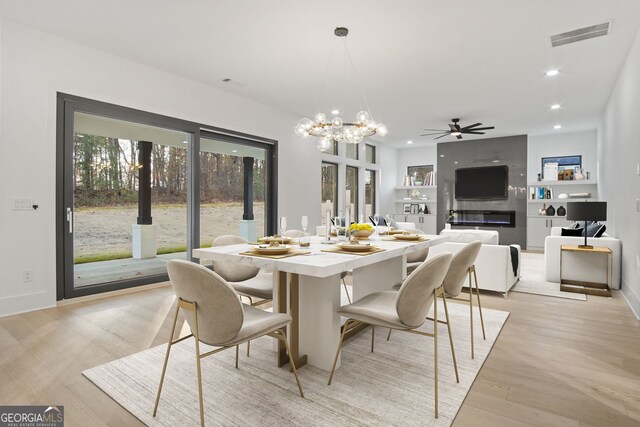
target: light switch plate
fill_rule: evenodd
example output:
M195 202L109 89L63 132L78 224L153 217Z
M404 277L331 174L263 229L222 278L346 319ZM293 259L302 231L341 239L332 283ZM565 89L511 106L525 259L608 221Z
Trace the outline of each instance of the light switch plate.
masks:
M12 210L33 210L33 207L35 203L33 199L21 198L14 198L11 202Z

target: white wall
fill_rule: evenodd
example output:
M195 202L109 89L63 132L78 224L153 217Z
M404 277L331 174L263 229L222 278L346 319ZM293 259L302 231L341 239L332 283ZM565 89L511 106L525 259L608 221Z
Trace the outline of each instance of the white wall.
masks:
M285 112L154 69L7 21L0 21L0 228L0 315L53 306L56 300L55 260L56 106L56 92L62 92L279 140L279 213L293 218L308 214L311 227L319 224L320 176L320 156L315 143L300 140L292 131L299 118ZM40 207L37 211L12 211L10 205L11 198L33 198ZM34 282L22 283L22 271L28 268L34 269ZM298 220L292 221L292 227L297 226Z
M594 129L593 131L566 133L558 133L540 136L529 136L528 141L528 159L527 178L529 182L536 181L538 173L541 173L541 159L544 157L549 157L575 155L582 155L583 168L585 172L589 170L591 180L597 180L597 133Z
M640 214L636 209L637 201L640 197L640 31L630 50L628 57L609 100L598 133L599 185L600 199L608 201L608 211L607 232L622 240L622 291L636 315L640 318Z
M398 185L397 177L399 165L398 160L399 150L386 146L379 146L378 163L380 166L380 193L379 212L384 215L394 213L395 195L394 187Z

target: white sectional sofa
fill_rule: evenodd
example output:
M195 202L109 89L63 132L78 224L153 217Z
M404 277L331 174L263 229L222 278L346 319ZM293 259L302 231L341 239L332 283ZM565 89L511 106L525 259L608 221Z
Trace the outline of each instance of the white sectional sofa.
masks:
M620 289L621 261L621 241L605 233L601 238L588 238L588 245L606 247L612 250L610 278L606 278L608 258L598 254L580 254L564 252L563 257L563 279L567 279L602 283L610 281L610 289ZM545 247L544 252L546 281L560 283L560 245L584 245L584 237L575 237L561 236L562 227L552 227L550 236L545 238Z
M450 241L435 245L430 248L429 257L446 251L454 253L461 249L468 242L476 240L484 241L481 248L475 263L478 280L479 289L499 292L503 294L506 299L509 290L519 280L520 272L520 253L521 249L519 245L511 245L517 250L518 266L516 274L513 271L510 246L497 244L497 238L482 231L484 230L477 230L483 233L475 233L474 230L464 230L464 232L459 234L455 233L440 233L447 235L456 241ZM484 243L488 241L496 243Z

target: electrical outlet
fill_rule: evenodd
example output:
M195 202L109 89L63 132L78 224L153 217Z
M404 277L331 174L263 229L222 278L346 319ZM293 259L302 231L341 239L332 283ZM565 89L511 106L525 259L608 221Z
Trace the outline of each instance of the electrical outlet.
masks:
M23 269L22 280L24 282L32 282L33 280L33 273L34 275L33 269L25 269L24 271Z

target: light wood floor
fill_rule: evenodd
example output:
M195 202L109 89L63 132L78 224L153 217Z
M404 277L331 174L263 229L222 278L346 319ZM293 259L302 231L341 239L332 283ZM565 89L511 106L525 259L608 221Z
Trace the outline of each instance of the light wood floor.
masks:
M618 293L612 298L590 297L587 302L560 299L512 292L508 300L496 294L482 293L483 306L509 311L511 315L456 418L455 426L515 426L519 425L606 426L640 426L640 323L631 313ZM134 426L142 424L82 376L82 370L164 343L168 340L173 297L170 287L78 303L0 319L0 404L64 404L67 426Z

